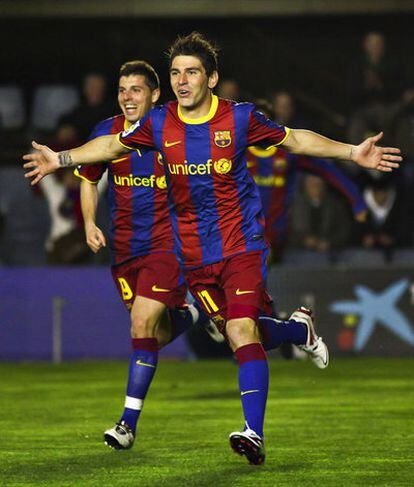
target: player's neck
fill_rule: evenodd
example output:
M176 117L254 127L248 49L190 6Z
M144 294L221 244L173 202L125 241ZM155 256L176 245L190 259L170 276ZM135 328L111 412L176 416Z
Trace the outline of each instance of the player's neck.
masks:
M180 105L180 110L183 116L189 119L193 119L194 120L199 119L205 117L209 114L211 107L213 98L211 92L209 92L205 99L200 104L195 107L191 107L187 108Z

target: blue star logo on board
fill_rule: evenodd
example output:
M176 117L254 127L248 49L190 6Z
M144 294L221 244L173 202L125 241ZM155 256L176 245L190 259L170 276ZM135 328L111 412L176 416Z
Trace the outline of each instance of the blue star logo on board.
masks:
M338 301L333 303L329 308L334 312L346 315L359 315L359 321L353 348L356 351L361 351L369 340L377 324L379 324L386 328L405 342L414 347L414 332L407 318L397 307L397 303L409 286L409 281L405 278L393 284L384 290L377 293L365 286L361 285L355 286L354 292L358 299L353 301Z

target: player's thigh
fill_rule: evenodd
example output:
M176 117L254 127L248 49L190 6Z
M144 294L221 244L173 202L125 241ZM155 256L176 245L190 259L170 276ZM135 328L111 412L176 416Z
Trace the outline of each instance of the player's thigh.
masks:
M248 318L257 321L260 310L265 310L268 308L269 298L265 287L266 273L266 263L267 251L253 251L237 255L226 259L221 276L221 284L224 290L227 307L227 320Z
M155 253L146 255L142 259L142 264L137 283L138 289L138 295L163 303L166 307L173 308L182 306L185 302L186 292L184 277L174 254L170 253Z
M205 272L206 271L202 268L185 271L185 277L189 289L194 298L207 315L211 318L218 328L220 332L224 333L225 324L227 309L224 291L215 283L215 279Z
M135 298L131 311L131 327L133 331L137 333L141 332L149 336L155 336L157 327L162 320L166 310L165 304L155 300L138 295Z
M122 264L111 267L112 276L121 299L128 310L131 311L135 298L138 293L137 288L138 278L141 267L141 258L137 257Z

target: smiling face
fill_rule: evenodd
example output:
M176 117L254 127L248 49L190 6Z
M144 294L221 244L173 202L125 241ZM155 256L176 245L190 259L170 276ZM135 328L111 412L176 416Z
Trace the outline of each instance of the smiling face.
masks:
M160 89L151 90L147 83L144 75L131 75L127 76L121 76L119 80L118 95L118 103L127 121L133 123L144 116L152 107L154 103L158 100L160 93Z
M173 91L183 112L194 112L198 116L202 116L209 111L211 100L211 91L216 85L218 81L218 75L216 70L208 77L206 71L202 64L201 60L195 56L185 55L177 55L172 61L170 71L170 82Z

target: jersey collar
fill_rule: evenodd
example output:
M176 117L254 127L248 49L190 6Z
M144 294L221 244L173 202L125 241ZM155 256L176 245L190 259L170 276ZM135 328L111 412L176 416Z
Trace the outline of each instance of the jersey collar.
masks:
M178 111L177 109L178 116L180 120L187 124L202 124L207 122L213 118L217 111L219 101L217 96L213 94L212 93L212 97L210 109L207 115L194 119L193 119L186 117L182 114L180 106L178 104Z

